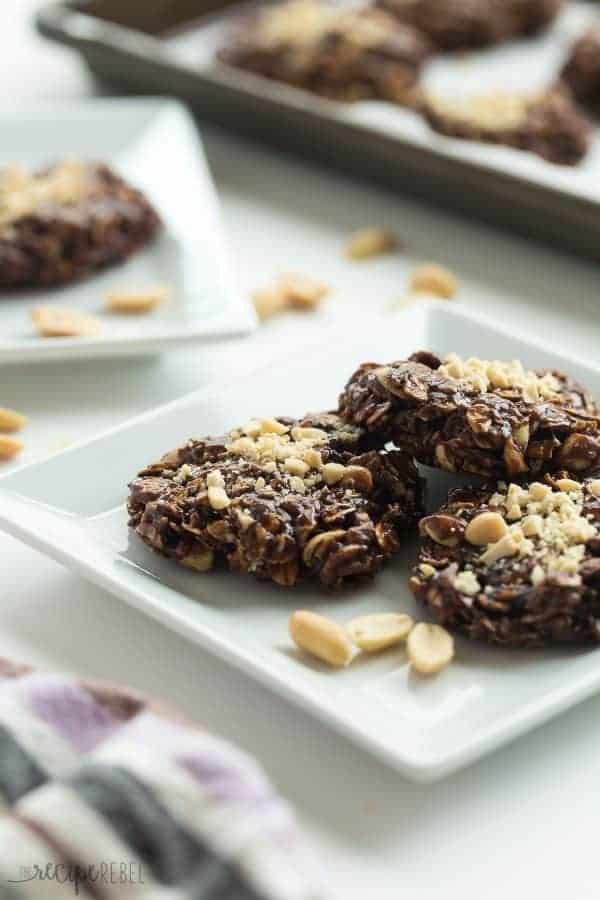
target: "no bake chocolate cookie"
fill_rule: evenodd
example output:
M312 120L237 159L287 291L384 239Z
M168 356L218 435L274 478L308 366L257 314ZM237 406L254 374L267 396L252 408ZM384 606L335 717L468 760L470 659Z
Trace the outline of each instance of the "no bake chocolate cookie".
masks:
M17 166L0 171L0 289L58 285L70 282L106 265L120 261L133 254L154 237L160 226L159 217L142 193L130 186L106 166L68 161L32 174Z
M130 486L129 504L130 526L141 539L153 549L196 571L206 571L221 560L232 570L289 587L311 575L327 588L336 589L348 582L375 574L386 558L398 551L404 533L413 527L422 513L422 483L410 458L399 451L373 451L366 431L343 422L336 414L319 414L296 420L284 418L255 420L219 439L192 440L142 471Z
M540 94L499 94L474 96L449 101L425 95L421 107L422 113L432 128L439 133L468 140L503 145L534 153L551 162L562 165L575 165L585 156L589 148L590 128L589 123L576 106L568 90L554 88Z
M435 46L443 50L455 50L480 47L499 43L515 37L534 34L554 20L564 0L378 0L378 5L390 12L402 22L413 25L427 35Z
M576 481L566 472L539 482L500 484L492 488L452 491L446 505L437 513L421 520L422 545L410 585L416 597L434 611L438 623L473 637L509 646L532 647L560 641L600 641L600 480L596 476Z
M453 353L442 360L429 352L420 352L405 360L387 364L365 363L353 374L340 398L340 414L348 421L367 430L378 438L381 446L390 441L422 462L453 472L468 472L485 476L514 477L525 473L564 468L576 472L590 470L600 463L600 422L595 404L584 387L568 376L556 371L528 371L519 362L505 363L474 358L463 361Z
M600 116L600 25L589 28L574 45L562 73L562 79L568 86L577 100L596 114Z
M228 45L221 49L217 57L221 62L337 100L348 101L370 98L378 98L409 105L414 102L416 86L421 66L431 49L426 37L411 26L400 23L381 9L369 7L350 9L317 0L291 0L285 3L264 7L253 17L237 28Z

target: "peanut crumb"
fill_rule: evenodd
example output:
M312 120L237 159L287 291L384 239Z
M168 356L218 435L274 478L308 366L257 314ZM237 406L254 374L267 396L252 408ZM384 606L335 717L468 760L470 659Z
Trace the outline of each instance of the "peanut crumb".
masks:
M481 591L481 585L472 571L463 571L458 574L454 580L453 585L456 590L469 596L474 596Z
M479 558L480 564L491 565L503 558L532 558L531 580L535 587L549 574L562 573L579 578L579 567L585 555L587 542L598 537L598 527L584 515L585 492L592 493L590 486L594 481L583 484L572 479L563 478L556 481L556 491L541 482L534 482L526 489L514 484L494 494L489 502L502 512L487 511L474 518L465 531L465 537L472 543L483 547L484 551ZM472 583L472 572L464 571L457 574L454 585ZM505 533L490 526L503 523ZM516 520L508 527L503 519Z
M193 469L189 464L185 463L179 469L177 473L174 477L174 481L182 485L186 484L193 476Z

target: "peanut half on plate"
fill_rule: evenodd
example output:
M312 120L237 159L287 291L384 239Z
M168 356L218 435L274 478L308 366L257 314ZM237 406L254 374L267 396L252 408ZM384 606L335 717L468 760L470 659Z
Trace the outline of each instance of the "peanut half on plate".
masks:
M123 289L110 291L105 296L105 305L108 311L115 313L127 315L145 314L155 309L166 302L171 295L168 287L160 285L137 290Z
M41 306L34 309L31 314L32 323L41 337L90 337L98 335L102 329L101 323L94 317L85 313L70 309L46 306Z
M351 641L345 630L335 622L308 610L299 610L292 615L289 625L290 635L298 647L313 656L333 667L342 668L349 664L354 654L354 649Z
M368 653L378 652L400 643L407 638L414 624L413 620L409 615L402 613L376 613L356 618L347 625L346 629L351 639L356 646Z
M303 651L335 668L346 668L358 654L355 648L368 654L378 653L406 641L408 659L413 669L421 675L433 675L440 671L454 658L454 642L452 636L441 626L424 623L415 624L411 616L404 613L375 613L355 618L344 628L328 618L307 610L299 610L292 615L289 625L290 635L297 646Z
M424 623L418 623L408 636L407 645L407 651L408 657L415 671L422 675L432 675L438 672L451 662L454 656L454 641L451 635L442 627L434 624Z

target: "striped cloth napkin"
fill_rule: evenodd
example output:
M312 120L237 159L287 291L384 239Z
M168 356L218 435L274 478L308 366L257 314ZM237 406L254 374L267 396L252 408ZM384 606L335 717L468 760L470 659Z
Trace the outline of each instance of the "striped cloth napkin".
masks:
M133 691L42 672L0 659L0 858L0 900L68 898L118 900L317 900L306 876L290 810L252 759L223 740L203 731L178 713Z

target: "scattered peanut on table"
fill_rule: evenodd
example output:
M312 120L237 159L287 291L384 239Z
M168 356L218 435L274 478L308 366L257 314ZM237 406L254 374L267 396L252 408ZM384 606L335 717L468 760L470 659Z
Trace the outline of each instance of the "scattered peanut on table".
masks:
M355 261L361 261L383 255L394 251L399 245L399 240L391 231L378 227L370 227L358 231L350 235L345 245L345 256Z
M288 299L277 288L269 287L255 292L252 297L254 307L259 320L264 321L289 309Z
M281 276L279 283L279 288L287 300L288 305L293 309L310 310L317 308L329 292L328 286L324 284L302 275L292 274L286 274Z
M458 281L453 272L446 268L435 263L428 263L413 272L409 280L409 290L415 293L426 293L442 299L452 299L458 291Z
M277 280L275 284L255 292L252 297L255 309L259 319L263 321L285 311L292 310L311 311L317 308L330 291L327 285L316 281L309 277L297 274L284 274Z

